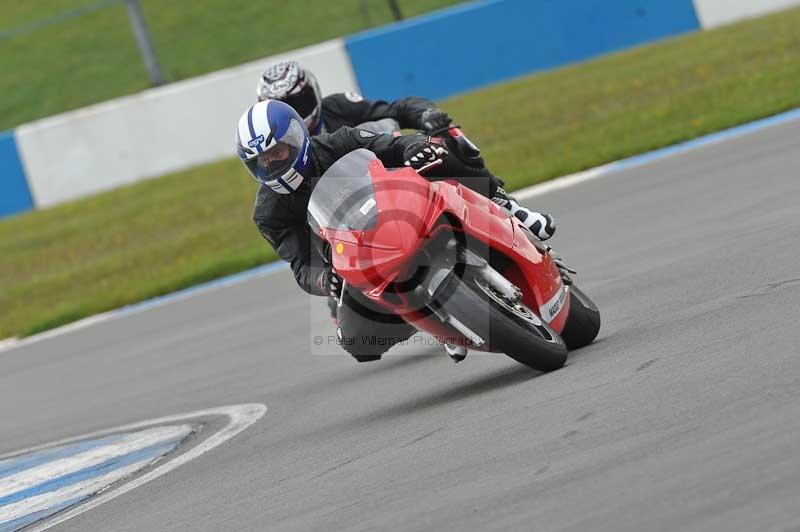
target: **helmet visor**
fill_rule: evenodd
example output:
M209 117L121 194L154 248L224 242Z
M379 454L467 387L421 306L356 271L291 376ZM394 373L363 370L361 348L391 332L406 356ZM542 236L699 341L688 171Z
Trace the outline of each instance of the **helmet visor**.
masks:
M301 124L292 118L286 132L280 140L275 144L245 163L253 176L262 183L271 186L274 181L282 179L291 172L297 161L304 143L305 137Z
M313 114L318 105L317 96L311 82L308 82L297 94L289 95L284 99L285 103L293 107L302 118L306 119Z

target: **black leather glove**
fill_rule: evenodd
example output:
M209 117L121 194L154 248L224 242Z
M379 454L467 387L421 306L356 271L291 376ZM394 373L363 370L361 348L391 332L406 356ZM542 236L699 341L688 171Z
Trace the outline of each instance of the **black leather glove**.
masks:
M432 163L438 160L443 160L450 154L443 146L427 141L416 142L404 149L404 155L405 165L417 170L428 164Z
M421 122L425 131L428 135L446 128L451 125L452 121L451 117L444 111L438 108L429 108L422 113Z

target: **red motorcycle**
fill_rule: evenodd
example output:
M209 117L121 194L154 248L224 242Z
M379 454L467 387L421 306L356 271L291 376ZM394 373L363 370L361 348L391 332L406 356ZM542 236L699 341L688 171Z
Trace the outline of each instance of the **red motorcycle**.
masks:
M543 371L554 371L565 364L568 350L590 345L600 331L600 313L592 301L571 282L570 272L535 235L485 197L453 181L430 182L411 168L388 169L368 150L357 150L340 159L321 177L312 194L308 208L308 223L319 239L320 250L344 282L345 288L385 312L398 316L449 345L490 352L502 352L524 365ZM477 153L477 148L455 127L448 132L462 151Z

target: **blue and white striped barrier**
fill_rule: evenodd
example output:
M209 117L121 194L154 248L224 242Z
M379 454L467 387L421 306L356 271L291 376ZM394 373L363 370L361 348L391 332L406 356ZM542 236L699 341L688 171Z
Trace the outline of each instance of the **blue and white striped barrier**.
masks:
M800 4L798 0L532 0L478 0L346 38L328 42L26 124L9 133L0 134L0 216L46 207L132 182L233 156L232 135L238 115L254 100L254 86L265 64L287 58L300 60L316 73L325 92L361 91L372 98L392 99L413 94L436 99L540 70L553 68L670 36L716 26ZM58 160L54 163L51 151L41 146L58 146Z

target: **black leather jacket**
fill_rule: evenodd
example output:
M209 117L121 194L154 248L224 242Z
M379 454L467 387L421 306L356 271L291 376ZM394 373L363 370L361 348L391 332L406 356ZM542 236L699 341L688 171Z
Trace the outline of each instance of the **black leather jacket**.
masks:
M324 98L322 102L322 114L323 132L333 132L342 127L356 127L365 122L374 121L389 118L397 120L401 128L423 130L424 126L421 122L421 117L425 110L437 106L433 101L419 97L407 97L391 103L379 100L375 101L367 100L356 93L349 92L330 95Z

